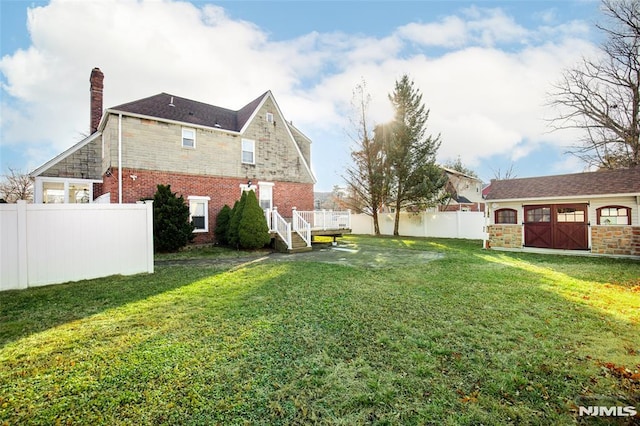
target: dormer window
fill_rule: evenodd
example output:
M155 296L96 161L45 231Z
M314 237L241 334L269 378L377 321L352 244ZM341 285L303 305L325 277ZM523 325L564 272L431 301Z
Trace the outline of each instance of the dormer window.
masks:
M196 138L196 133L195 129L189 128L182 128L182 147L185 148L195 148Z

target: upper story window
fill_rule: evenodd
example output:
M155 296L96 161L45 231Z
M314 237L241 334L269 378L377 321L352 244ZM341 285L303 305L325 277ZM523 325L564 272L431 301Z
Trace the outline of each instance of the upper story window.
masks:
M269 123L273 123L274 121L274 117L273 113L269 112L267 112L266 115L266 121Z
M194 226L194 232L208 232L208 202L211 198L207 196L188 196L190 216L190 220Z
M608 206L597 209L597 223L600 225L630 225L631 211L630 207L619 206Z
M517 211L513 209L500 209L495 211L495 224L517 224Z
M255 164L255 141L248 139L242 139L242 163L247 164Z
M196 140L196 133L195 129L189 128L182 128L182 147L187 148L195 148Z

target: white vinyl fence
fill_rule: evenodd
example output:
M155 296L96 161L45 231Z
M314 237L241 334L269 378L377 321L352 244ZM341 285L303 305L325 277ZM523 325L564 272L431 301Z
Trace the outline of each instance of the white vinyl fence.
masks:
M16 204L0 204L0 290L18 289L101 277L118 274L153 273L153 212L152 203L130 204L28 204L23 201Z
M403 236L473 239L485 239L485 217L483 212L452 211L454 212L431 212L411 213L401 212L400 217L399 234ZM373 217L363 214L351 214L351 226L353 234L361 234L374 235ZM393 235L395 213L380 213L379 218L380 231L382 235Z

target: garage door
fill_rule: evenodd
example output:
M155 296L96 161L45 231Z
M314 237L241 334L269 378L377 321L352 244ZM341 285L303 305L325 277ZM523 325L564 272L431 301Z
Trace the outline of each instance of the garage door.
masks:
M530 205L524 206L525 214L524 232L525 240L525 246L530 247L576 250L588 250L588 231L587 204L550 204L548 205Z

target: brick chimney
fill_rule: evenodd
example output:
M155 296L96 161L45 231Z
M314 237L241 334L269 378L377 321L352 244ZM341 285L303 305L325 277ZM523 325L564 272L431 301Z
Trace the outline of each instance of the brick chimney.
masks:
M104 75L99 68L95 67L91 72L90 79L90 134L96 133L102 116L103 106L103 85Z

